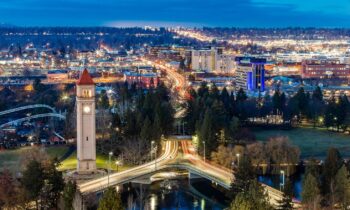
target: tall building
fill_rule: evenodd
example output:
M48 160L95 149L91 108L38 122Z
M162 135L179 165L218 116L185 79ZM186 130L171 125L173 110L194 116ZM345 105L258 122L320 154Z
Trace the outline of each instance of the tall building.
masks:
M236 90L239 90L241 88L246 91L258 91L262 92L265 91L265 71L264 66L266 62L266 59L257 58L245 57L237 57L236 60L236 67L235 76Z
M203 50L192 50L192 60L191 58L192 64L192 69L196 71L212 72L216 70L216 62L218 54L218 52L216 48L212 48L208 50L207 49Z
M210 48L212 49L196 50L192 50L191 56L192 68L193 70L211 73L233 73L234 69L235 69L235 60L234 56L230 55L227 55L223 54L223 49L221 48Z
M77 114L77 160L78 158L77 171L80 173L90 173L96 170L96 140L95 133L96 135L95 120L95 84L86 68L82 73L79 79L76 84L76 92Z

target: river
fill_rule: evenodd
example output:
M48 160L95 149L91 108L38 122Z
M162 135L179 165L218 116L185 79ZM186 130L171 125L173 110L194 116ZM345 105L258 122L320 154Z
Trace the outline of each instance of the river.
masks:
M150 185L132 184L124 187L124 193L122 194L123 202L128 205L129 210L130 209L140 210L140 199L141 195L140 190L141 188L143 200L142 205L142 209L156 210L175 209L186 209L203 210L207 209L216 210L221 210L228 206L228 202L224 195L225 194L212 186L210 182L204 179L197 179L191 182L190 186L187 179L178 179L176 180L155 182Z

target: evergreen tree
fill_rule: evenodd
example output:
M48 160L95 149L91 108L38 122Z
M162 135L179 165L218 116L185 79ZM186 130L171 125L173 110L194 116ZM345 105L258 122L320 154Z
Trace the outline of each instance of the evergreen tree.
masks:
M335 197L337 202L341 204L343 210L344 209L348 209L348 207L350 204L350 184L349 173L347 170L345 165L343 165L339 170L336 175L335 178Z
M314 177L312 173L307 173L303 181L303 190L301 195L302 199L302 203L306 208L307 209L314 210L318 210L319 208L320 195L320 191L318 186L318 182L316 178Z
M328 153L327 151L327 156L325 160L323 168L322 181L322 190L323 194L327 194L331 192L332 191L331 186L331 185L334 181L334 179L338 171L343 164L343 160L337 148L329 148Z
M228 196L233 199L240 193L243 193L248 191L251 185L255 180L256 182L256 177L255 170L252 164L250 159L247 155L243 155L241 154L240 160L239 160L237 164L238 164L237 168L234 172L234 180L232 180L231 187Z
M44 90L44 86L41 82L41 79L40 78L36 78L33 83L33 87L34 91L36 91L38 93Z
M108 93L104 90L102 90L100 95L98 99L98 103L97 103L99 108L102 109L108 109L109 107L109 100L107 94Z
M237 194L233 200L231 204L229 209L232 210L272 210L273 208L269 203L266 195L264 192L264 190L260 184L255 179L254 181L250 183L248 189Z
M313 92L312 97L313 100L323 101L323 94L321 89L318 85Z
M204 147L204 143L206 146L205 145L206 152L206 156L210 157L209 156L213 150L214 151L216 149L217 143L215 135L214 127L213 122L212 112L208 109L207 110L205 113L205 115L198 134L199 140L199 148L198 146L199 152L200 154L204 155L203 153Z
M42 194L42 199L46 201L46 204L48 208L56 208L59 199L62 191L63 191L64 187L64 181L63 177L62 172L57 170L58 162L57 160L53 160L55 161L50 161L49 165L44 168L45 182L45 192L43 196Z
M140 133L140 137L143 139L148 140L146 141L151 142L154 135L151 121L150 120L147 116L145 120L144 120L142 128Z
M116 191L114 188L110 187L104 193L99 203L99 205L98 210L122 210L125 208L123 208L120 196L120 194L116 192Z
M23 176L21 181L25 191L27 195L30 200L35 200L37 209L39 208L38 202L41 191L44 186L44 179L45 175L44 174L44 170L40 162L39 162L35 160L31 160L26 167L25 171L23 172Z
M153 139L158 140L160 140L162 133L162 129L160 116L157 114L156 113L155 119L153 123L152 129L153 127L153 132L152 132L154 136L153 135Z
M307 109L309 101L309 99L303 87L300 87L298 91L294 97L297 99L298 104L298 108L300 112L300 113L305 115L307 113Z
M248 98L246 94L242 88L241 87L237 93L236 100L239 102L244 102Z
M68 181L64 188L62 196L64 205L64 210L74 210L73 205L73 203L75 195L77 188L76 183L71 181Z

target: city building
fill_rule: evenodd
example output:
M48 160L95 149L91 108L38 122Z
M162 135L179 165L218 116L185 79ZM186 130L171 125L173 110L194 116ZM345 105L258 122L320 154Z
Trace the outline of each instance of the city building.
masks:
M210 48L212 49L192 50L192 54L191 59L192 69L195 71L201 71L211 73L223 73L227 74L229 73L233 73L235 69L235 57L231 55L229 55L223 54L223 49L221 48Z
M58 82L63 81L68 79L68 71L66 70L50 70L47 72L47 76L48 82Z
M82 73L79 79L76 84L77 90L76 89L77 117L77 158L78 162L77 167L77 173L93 173L96 169L96 138L95 105L95 84L86 68Z
M307 59L309 60L304 60L302 63L302 72L301 76L306 79L311 78L315 79L334 78L346 78L350 77L350 66L349 64L339 63L341 62L337 59Z
M237 65L235 73L235 84L236 90L242 89L246 91L258 91L262 92L265 91L265 73L264 64L266 63L266 59L257 58L245 57L237 57L236 60L236 65Z
M159 78L157 74L158 73L148 72L134 72L126 71L128 72L124 72L124 81L125 81L130 85L132 84L136 84L144 88L157 87L159 83Z

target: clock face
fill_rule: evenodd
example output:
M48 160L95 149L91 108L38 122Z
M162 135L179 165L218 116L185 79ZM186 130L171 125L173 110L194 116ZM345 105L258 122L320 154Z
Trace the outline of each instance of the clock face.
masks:
M86 105L83 107L84 114L85 113L90 113L91 109L90 106Z

